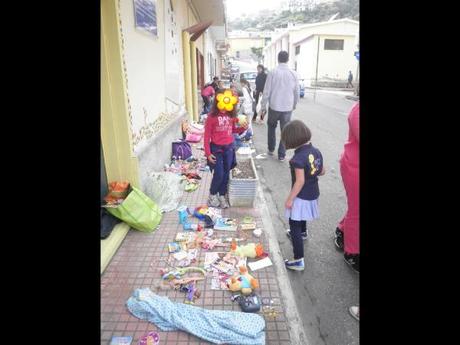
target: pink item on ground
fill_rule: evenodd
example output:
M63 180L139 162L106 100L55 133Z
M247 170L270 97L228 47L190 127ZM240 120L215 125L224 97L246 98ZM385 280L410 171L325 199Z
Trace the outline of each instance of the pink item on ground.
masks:
M149 333L143 336L140 340L138 344L141 345L159 345L159 336L157 332L149 332Z

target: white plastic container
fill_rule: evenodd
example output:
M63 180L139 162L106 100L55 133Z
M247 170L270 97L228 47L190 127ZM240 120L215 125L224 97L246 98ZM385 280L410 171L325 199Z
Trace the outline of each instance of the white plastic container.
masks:
M246 178L233 178L233 172L230 173L228 193L229 201L231 206L236 207L253 207L257 192L257 184L259 180L258 177L253 158L252 157L248 158L250 160L252 169L254 173L255 178L250 179Z

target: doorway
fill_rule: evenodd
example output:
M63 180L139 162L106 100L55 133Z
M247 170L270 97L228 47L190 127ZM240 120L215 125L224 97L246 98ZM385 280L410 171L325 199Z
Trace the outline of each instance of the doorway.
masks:
M198 89L201 90L204 86L205 82L204 81L204 58L203 56L198 49L199 48L196 48L196 52L197 70L197 79Z

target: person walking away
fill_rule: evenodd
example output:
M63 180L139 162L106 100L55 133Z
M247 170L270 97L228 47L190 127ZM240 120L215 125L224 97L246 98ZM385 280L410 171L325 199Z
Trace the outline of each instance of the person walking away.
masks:
M213 88L212 84L208 84L202 89L201 93L203 101L203 110L201 114L206 114L210 112L211 108L211 99L212 97L215 93L214 86Z
M240 78L240 82L242 89L243 95L242 112L245 116L248 122L247 129L243 133L239 134L234 134L235 138L235 148L238 149L242 144L242 140L248 140L252 137L253 133L251 120L254 100L253 99L250 84L245 78Z
M265 84L266 82L267 74L265 73L265 69L263 65L259 64L257 67L257 71L258 73L255 80L256 88L254 96L255 103L254 110L254 115L252 119L254 121L258 120L257 119L257 112L256 108L259 100L260 95L263 93Z
M261 102L261 120L263 120L266 112L267 102L269 107L268 112L268 154L273 156L276 144L276 129L279 121L281 130L282 131L284 127L290 120L292 115L292 111L295 110L299 97L299 82L296 72L291 70L287 64L289 55L285 50L278 53L278 66L268 73ZM284 162L286 152L285 148L281 140L278 149L278 159Z
M350 70L348 76L347 89L350 84L351 88L353 88L354 87L352 83L353 79L353 75L351 71Z
M307 229L307 221L311 221L319 217L318 199L320 194L318 180L318 176L325 174L325 169L323 163L323 158L321 152L311 144L311 131L301 120L293 120L286 125L283 130L281 136L281 140L287 149L295 149L293 158L289 162L291 171L292 187L285 203L285 215L289 220L290 229L287 231L287 235L292 241L294 256L293 260L285 260L286 269L304 271L304 255L303 240L307 239L308 234Z
M229 206L225 198L227 192L230 170L236 166L236 157L233 143L234 141L233 133L241 133L246 130L247 126L236 127L238 120L236 117L238 100L238 96L228 88L224 90L219 90L214 100L213 108L208 115L205 123L204 144L205 153L211 170L213 174L208 202L208 206L215 207L228 208Z
M359 218L359 102L357 102L352 109L348 117L349 133L347 142L345 143L343 152L340 159L340 169L347 199L347 210L345 215L338 225L335 232L335 245L340 250L344 250L344 259L355 271L359 272L359 255L360 251L359 244L359 233L360 229Z

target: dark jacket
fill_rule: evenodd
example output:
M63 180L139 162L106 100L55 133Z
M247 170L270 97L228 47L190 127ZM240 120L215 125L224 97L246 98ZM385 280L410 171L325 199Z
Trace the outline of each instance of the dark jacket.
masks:
M258 74L255 81L256 87L256 92L263 92L267 76L268 75L264 72Z

